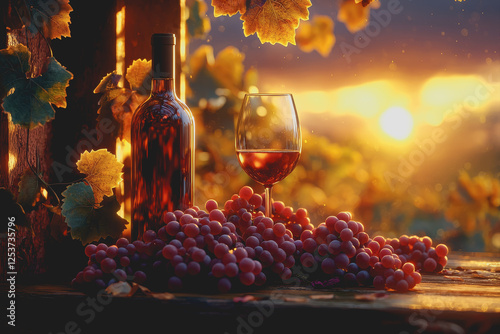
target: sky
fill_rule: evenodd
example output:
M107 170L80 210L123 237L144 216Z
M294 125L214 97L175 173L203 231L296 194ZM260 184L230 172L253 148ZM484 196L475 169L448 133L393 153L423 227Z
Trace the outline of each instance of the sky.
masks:
M328 15L334 19L336 43L329 55L324 57L317 52L305 53L295 45L261 44L256 35L244 37L239 15L214 17L210 1L206 0L208 7L207 14L211 22L211 30L205 40L192 40L189 47L191 53L201 44L210 44L216 53L228 46L234 46L245 54L245 69L252 67L258 70L260 91L291 92L294 96L304 131L328 136L331 140L352 145L357 140L359 145L372 145L374 154L380 149L393 150L405 157L436 129L442 129L450 139L440 146L441 154L434 155L433 169L450 170L441 166L450 166L452 171L472 161L486 161L477 164L479 169L498 171L500 167L497 154L500 150L500 35L500 0L468 0L459 2L452 0L400 0L398 13L391 15L389 24L381 25L374 17L386 9L390 0L380 0L380 9L372 9L371 20L372 28L378 29L366 44L356 44L357 33L351 33L342 22L337 20L338 0L313 0L309 10L311 19L316 15ZM458 113L464 105L478 100L473 111L483 115L479 124L472 124ZM421 177L435 177L435 181L448 176L438 173L428 173L424 170ZM346 57L345 45L359 46L358 51ZM454 130L454 117L465 122ZM462 150L461 154L451 154L456 148Z
M400 12L391 16L389 24L384 27L378 26L379 30L362 48L357 48L359 53L347 54L342 46L354 46L358 35L350 33L342 22L337 21L338 2L334 0L312 0L312 5L309 9L311 19L316 15L327 15L333 18L335 22L334 33L337 39L334 48L328 57L324 57L315 51L308 53L302 52L297 46L291 45L285 47L281 45L261 44L255 35L244 37L242 30L242 23L238 14L231 17L223 16L215 18L209 0L207 14L210 18L212 27L207 39L216 53L231 44L246 54L245 63L247 68L252 66L258 69L261 80L260 84L268 89L285 90L303 90L305 85L309 89L321 89L337 87L385 78L405 80L408 75L413 79L424 78L436 73L467 73L476 72L486 65L500 61L500 0L470 0L459 2L452 0L400 0ZM372 11L372 19L375 25L373 14L387 9L389 0L381 0L380 8ZM193 41L191 47L195 47L207 41Z

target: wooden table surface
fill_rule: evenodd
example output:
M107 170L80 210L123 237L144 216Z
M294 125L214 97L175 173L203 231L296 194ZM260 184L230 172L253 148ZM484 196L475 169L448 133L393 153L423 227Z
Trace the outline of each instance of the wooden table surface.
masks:
M16 333L184 333L237 334L266 333L316 333L331 332L365 333L377 330L381 333L500 333L500 254L460 253L451 253L445 273L423 275L423 281L411 292L399 293L367 288L342 288L314 289L308 286L298 287L275 286L257 290L250 293L237 293L218 295L205 295L186 293L176 293L172 299L161 299L139 292L131 297L110 297L106 299L86 296L67 285L17 285L16 290L16 327L8 329ZM248 301L238 301L237 297L251 295Z

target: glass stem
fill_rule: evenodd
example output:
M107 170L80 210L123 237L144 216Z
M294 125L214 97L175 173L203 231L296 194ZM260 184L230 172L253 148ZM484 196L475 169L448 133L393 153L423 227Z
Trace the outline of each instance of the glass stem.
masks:
M271 194L272 186L265 186L265 216L271 218L272 214L272 199Z

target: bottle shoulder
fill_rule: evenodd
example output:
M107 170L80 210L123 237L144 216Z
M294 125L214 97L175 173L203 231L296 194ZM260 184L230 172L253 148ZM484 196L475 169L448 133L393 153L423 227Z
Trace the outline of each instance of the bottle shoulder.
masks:
M138 107L133 116L133 119L144 118L154 119L157 121L162 122L166 121L173 122L178 121L184 123L193 123L193 115L187 105L174 96L152 95Z

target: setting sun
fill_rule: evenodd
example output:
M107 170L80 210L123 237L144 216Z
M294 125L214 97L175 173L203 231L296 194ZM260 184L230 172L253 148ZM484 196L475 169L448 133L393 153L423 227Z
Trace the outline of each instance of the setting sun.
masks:
M379 123L382 129L386 134L395 139L399 140L403 140L409 137L413 129L413 119L410 113L405 109L401 107L391 107L382 114L379 119Z

